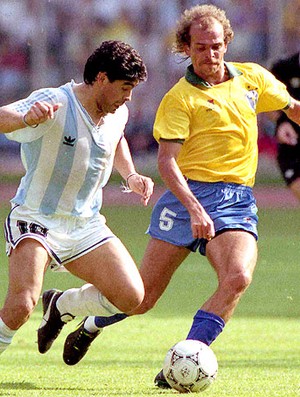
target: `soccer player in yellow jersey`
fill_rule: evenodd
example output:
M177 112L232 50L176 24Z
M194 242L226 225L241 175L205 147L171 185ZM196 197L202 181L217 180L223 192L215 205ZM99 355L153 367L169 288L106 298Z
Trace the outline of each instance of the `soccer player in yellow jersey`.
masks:
M257 143L257 113L282 109L295 122L300 123L300 103L289 96L285 86L263 67L253 63L230 63L223 60L234 33L224 12L212 5L200 5L185 11L178 23L176 38L176 50L192 60L185 76L165 95L159 107L154 127L154 136L159 143L158 162L159 171L168 189L154 207L149 228L150 239L140 269L145 288L145 297L142 303L132 314L142 314L152 308L163 293L175 271L191 252L198 250L205 255L217 274L218 284L216 291L201 307L196 314L187 338L199 340L210 345L223 329L225 324L231 317L242 295L250 284L257 259L257 209L252 190L256 173L258 152ZM108 325L102 317L88 318L67 339L64 356L72 365L80 360L86 352L89 344L88 337L83 345L84 330L91 332ZM161 371L154 380L159 387L169 387Z

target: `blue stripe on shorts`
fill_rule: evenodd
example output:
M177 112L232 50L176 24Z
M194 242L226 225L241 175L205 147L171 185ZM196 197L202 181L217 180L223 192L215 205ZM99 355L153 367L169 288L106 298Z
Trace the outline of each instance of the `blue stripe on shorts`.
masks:
M212 219L214 223L216 234L219 234L227 229L237 229L246 231L252 234L258 240L257 225L258 221L256 201L251 187L230 183L219 182L215 183L208 183L188 180L188 184L190 189ZM148 233L154 238L165 241L178 246L183 246L188 248L195 253L198 247L201 254L205 256L206 239L194 239L192 235L189 213L177 198L168 189L160 198L155 205L153 209Z

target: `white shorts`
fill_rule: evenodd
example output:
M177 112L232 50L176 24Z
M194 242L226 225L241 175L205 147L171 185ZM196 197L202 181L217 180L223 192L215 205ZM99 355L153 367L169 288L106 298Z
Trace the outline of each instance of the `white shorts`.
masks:
M98 214L90 218L83 218L63 216L46 216L22 206L14 206L6 219L5 224L6 253L9 257L11 250L17 246L19 242L27 238L35 239L41 243L48 252L52 259L50 267L54 270L64 270L63 265L84 255L103 244L112 238L117 238L107 226L105 216Z

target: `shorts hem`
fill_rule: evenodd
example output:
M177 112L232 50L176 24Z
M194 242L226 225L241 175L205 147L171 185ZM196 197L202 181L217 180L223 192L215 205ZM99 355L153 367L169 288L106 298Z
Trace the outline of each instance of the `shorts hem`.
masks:
M114 238L118 238L114 235L105 238L82 251L67 259L58 263L51 263L50 267L52 271L67 271L69 270L65 269L64 265L69 263L85 255L104 244L110 240Z
M61 262L42 237L37 236L39 235L33 234L25 234L21 236L15 241L10 241L6 242L6 256L10 256L12 250L13 250L17 247L20 242L26 239L32 239L40 243L44 248L52 259L59 263L61 263Z

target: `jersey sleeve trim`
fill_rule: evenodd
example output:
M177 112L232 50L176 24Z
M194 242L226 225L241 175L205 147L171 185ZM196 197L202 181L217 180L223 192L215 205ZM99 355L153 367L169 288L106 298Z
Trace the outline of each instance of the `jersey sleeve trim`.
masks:
M170 142L178 143L183 144L185 140L183 139L173 139L159 138L159 141Z
M282 109L284 110L288 110L290 108L291 104L291 99L289 96L289 103Z

